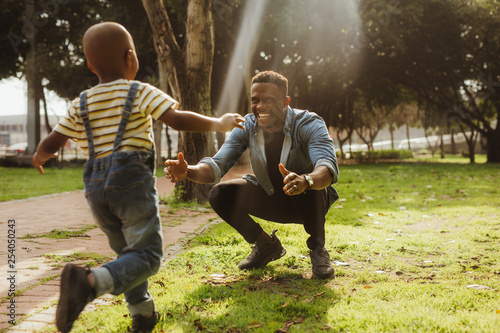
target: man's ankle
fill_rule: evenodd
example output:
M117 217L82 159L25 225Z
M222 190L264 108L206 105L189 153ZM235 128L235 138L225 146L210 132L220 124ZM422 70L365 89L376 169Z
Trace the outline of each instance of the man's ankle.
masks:
M260 235L258 237L256 241L257 244L261 244L270 243L274 241L274 239L268 234L264 231L262 231Z

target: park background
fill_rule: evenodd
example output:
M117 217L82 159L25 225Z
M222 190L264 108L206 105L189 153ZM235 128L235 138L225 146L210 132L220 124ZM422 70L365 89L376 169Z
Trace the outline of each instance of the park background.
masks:
M246 256L249 246L224 223L216 224L191 241L185 241L186 252L173 259L150 281L163 316L158 328L167 331L285 332L292 331L462 331L495 332L500 324L499 278L500 200L499 192L500 132L498 121L500 114L500 4L496 0L343 1L321 0L149 0L137 1L5 0L0 3L0 76L3 84L26 93L26 115L11 115L8 96L3 98L0 113L0 141L5 147L16 142L27 142L18 155L15 150L2 159L0 191L3 201L82 189L81 173L82 153L69 146L42 179L34 169L13 167L29 160L37 144L64 113L66 104L82 90L97 84L97 79L86 67L80 40L86 28L100 21L117 21L124 25L134 37L141 67L136 78L159 86L181 102L181 107L213 116L228 112L249 113L249 80L257 71L273 69L288 77L291 106L317 112L326 122L338 152L341 173L337 187L341 198L327 214L327 245L335 265L336 278L330 281L312 280L301 226L278 226L288 254L283 260L251 273L237 271L235 264ZM214 153L225 137L213 134L173 133L155 124L164 159L182 150L191 164ZM209 187L183 182L170 198L161 198L164 228L204 214L208 207L186 202L197 200L203 204ZM122 332L128 324L124 302L120 298L81 317L74 330ZM70 228L23 236L22 242L56 244L98 231L90 221ZM46 253L43 257L56 271L67 261L82 261L82 254L63 257ZM101 258L84 252L87 265L96 265ZM262 221L267 231L276 225ZM207 220L218 222L209 214ZM28 268L34 274L39 268Z

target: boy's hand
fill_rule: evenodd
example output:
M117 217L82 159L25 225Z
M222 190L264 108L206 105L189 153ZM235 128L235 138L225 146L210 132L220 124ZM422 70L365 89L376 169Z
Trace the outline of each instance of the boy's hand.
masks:
M183 153L179 151L178 156L178 160L169 160L165 161L166 168L164 170L165 176L173 182L184 180L187 176L188 163L184 159Z
M244 130L244 126L239 123L245 122L245 121L244 117L236 113L227 113L218 118L219 123L219 127L216 131L223 132L230 131L234 128L236 127Z
M42 176L44 173L43 164L47 161L40 161L36 152L35 153L32 158L32 162L34 167L39 171ZM50 158L56 158L58 155L58 153L56 153Z

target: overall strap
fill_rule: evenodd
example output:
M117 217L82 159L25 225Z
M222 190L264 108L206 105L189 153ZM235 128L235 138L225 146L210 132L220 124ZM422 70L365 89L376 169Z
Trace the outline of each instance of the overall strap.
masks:
M113 150L114 153L118 148L124 134L126 126L130 117L133 104L139 84L139 81L133 81L129 90L124 107L121 120L115 140Z
M95 157L94 145L92 133L89 119L88 114L86 96L87 91L83 91L80 95L80 117L82 118L84 125L87 137L88 143L88 150L89 160L94 159Z

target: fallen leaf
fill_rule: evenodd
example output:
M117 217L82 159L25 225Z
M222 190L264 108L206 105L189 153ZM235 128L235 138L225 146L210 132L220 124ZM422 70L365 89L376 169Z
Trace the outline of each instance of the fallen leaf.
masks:
M165 288L165 286L164 282L160 281L155 281L154 283L158 284L162 287Z
M195 321L194 319L194 324L198 331L206 330L206 327L201 323L201 319L196 319Z
M468 285L467 288L475 289L480 290L488 290L497 291L497 290L487 286L474 284L472 285Z
M212 277L216 279L221 279L227 276L224 275L226 274L220 273L213 273L215 274L211 274L210 277Z
M331 325L327 324L325 324L325 326L319 329L324 330L332 330L334 329Z
M256 321L254 321L250 322L247 326L249 328L257 328L261 326L261 324L260 323Z
M364 289L371 289L372 287L368 285L364 286Z
M288 301L284 303L281 307L282 308L286 307L289 303Z

